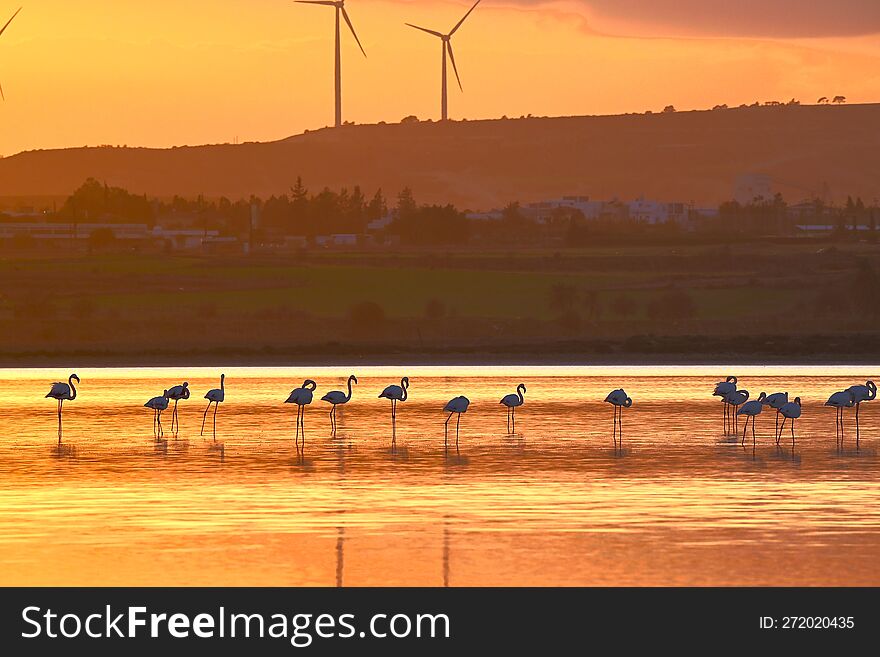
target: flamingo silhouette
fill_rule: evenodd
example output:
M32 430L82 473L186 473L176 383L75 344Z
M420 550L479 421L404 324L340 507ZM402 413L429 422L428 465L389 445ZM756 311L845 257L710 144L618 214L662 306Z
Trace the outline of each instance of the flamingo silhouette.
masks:
M777 439L777 446L779 443L787 420L791 420L791 426L792 446L794 449L795 441L795 421L801 416L802 408L800 397L796 397L793 402L788 402L779 409L779 414L783 415L783 421Z
M747 390L737 390L726 395L722 401L733 408L734 433L738 434L738 414L737 412L740 406L748 401L750 394Z
M508 433L515 433L515 414L516 408L524 405L524 395L527 391L525 384L521 383L517 387L516 393L506 395L500 400L500 404L507 407L507 429Z
M75 400L78 392L73 382L80 383L80 378L74 373L70 375L67 383L59 382L53 383L49 392L44 398L52 398L58 401L57 409L58 423L58 440L60 445L62 436L62 422L63 402Z
M161 423L161 413L167 409L169 405L169 391L165 390L162 396L154 397L143 405L154 410L154 418L153 425L154 435L157 441L161 439L164 433Z
M461 415L467 412L471 401L465 396L459 396L450 400L444 407L444 411L450 413L445 423L444 444L448 450L448 424L453 414L457 414L456 435L456 451L459 447L459 439Z
M396 423L397 403L406 401L408 397L409 377L402 377L400 385L390 385L383 390L377 397L391 400L392 433L392 442L396 443Z
M297 414L296 446L299 447L299 438L300 430L302 430L303 442L303 448L305 439L304 428L304 410L305 406L311 404L313 400L313 394L318 385L312 380L308 379L303 382L302 387L294 389L290 394L285 403L298 405Z
M726 401L726 396L732 393L736 392L736 387L738 380L736 376L728 376L725 381L716 383L715 388L713 392L713 396L717 396L722 398L723 408L723 430L726 435L729 432L730 406Z
M763 404L776 410L776 435L777 445L779 442L780 431L779 422L780 409L786 404L789 403L789 397L788 392L778 392L766 396L763 402Z
M836 392L830 396L824 405L836 408L836 436L838 445L842 446L844 439L845 432L844 421L844 409L853 407L855 404L855 393L850 389Z
M326 393L321 400L332 404L332 408L330 412L331 430L335 435L337 429L336 414L337 406L346 404L351 400L352 394L352 383L357 384L358 382L356 375L351 375L348 379L347 385L348 389L347 394L341 391L333 391Z
M170 400L174 400L174 405L172 415L172 425L171 430L174 435L179 431L178 406L179 400L185 400L190 398L189 382L184 382L180 385L174 386L167 391L166 392L166 397Z
M216 441L216 417L219 404L225 401L225 374L221 374L220 381L220 388L209 390L204 397L209 402L203 415L203 422L200 435L203 435L204 427L208 410L210 409L211 403L215 405L213 416L213 436Z
M858 385L852 386L846 390L852 392L855 400L855 413L857 436L857 447L858 449L860 438L859 415L860 404L865 401L871 401L877 398L877 386L873 381L869 380L863 385Z
M622 448L622 412L624 408L631 408L633 401L623 389L617 389L608 394L604 401L607 403L612 404L614 412L614 422L613 437L615 448L617 448L618 442L617 434L619 426L620 436L620 445Z
M765 392L761 392L758 398L755 400L745 402L737 412L737 415L742 415L746 416L742 440L742 444L745 444L746 431L749 425L749 420L751 419L753 442L753 448L756 444L755 423L755 419L762 411L767 396Z

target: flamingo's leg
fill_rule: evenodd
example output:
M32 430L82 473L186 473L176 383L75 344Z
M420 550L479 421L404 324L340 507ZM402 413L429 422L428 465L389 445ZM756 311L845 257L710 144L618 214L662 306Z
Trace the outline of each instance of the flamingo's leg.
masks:
M217 413L219 406L219 402L215 402L215 406L213 416L213 435L215 441L216 439L216 419Z
M208 404L209 405L207 405L203 415L203 423L201 428L200 435L203 435L206 419L207 413L210 408L212 402L210 400Z
M459 446L459 437L460 427L461 413L458 413L457 417L456 432L456 450L458 450Z
M860 407L860 402L856 404L855 416L856 422L857 451L859 449L860 435L859 413Z
M450 412L448 417L444 424L444 445L448 447L448 422L450 421L451 417L453 414L453 412Z

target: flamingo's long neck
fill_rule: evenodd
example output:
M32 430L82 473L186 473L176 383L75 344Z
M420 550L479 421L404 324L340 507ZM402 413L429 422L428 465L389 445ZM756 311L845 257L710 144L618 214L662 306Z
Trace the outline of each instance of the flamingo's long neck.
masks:
M348 382L348 391L346 399L346 402L350 401L352 396L352 379L353 378L349 377Z
M69 386L71 389L71 395L70 399L72 400L76 398L77 392L76 388L74 384L74 378L71 376L69 379Z
M519 398L520 404L524 404L524 398L522 386L518 386L517 391L518 396Z
M869 390L869 394L868 399L873 401L877 395L877 387L875 383L869 382L867 386Z
M402 398L401 396L401 401L405 401L407 400L408 390L408 382L406 379L402 379L401 382L401 387L403 391Z
M223 375L222 374L220 384L221 382L221 386L220 390L225 392L225 375Z

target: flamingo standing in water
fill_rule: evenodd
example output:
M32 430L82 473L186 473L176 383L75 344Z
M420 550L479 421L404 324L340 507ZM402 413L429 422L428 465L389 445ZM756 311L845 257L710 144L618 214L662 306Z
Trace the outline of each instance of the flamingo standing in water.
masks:
M143 405L154 410L154 421L153 423L154 435L157 441L160 441L164 433L161 423L161 413L167 409L169 405L169 391L165 390L162 396L154 397Z
M340 391L333 391L329 392L322 397L322 401L332 404L332 408L330 412L331 430L335 435L337 429L336 414L337 406L346 404L351 400L352 394L352 383L357 384L358 382L356 375L351 375L348 379L347 385L348 389L347 393Z
M736 376L727 376L725 381L716 383L715 388L713 392L713 396L717 396L722 398L723 408L723 430L725 434L729 432L730 408L725 399L727 395L736 392L736 387L738 380Z
M216 417L218 408L220 403L224 402L225 398L225 374L221 374L220 381L220 388L208 391L204 397L209 402L203 415L203 422L200 435L203 435L204 427L208 410L210 409L211 403L215 405L213 416L213 436L216 441Z
M377 398L385 398L391 400L392 432L392 442L396 442L396 422L397 402L406 402L408 395L409 380L408 377L403 377L399 386L397 385L391 385L385 388Z
M871 401L877 398L877 386L873 381L869 380L863 385L858 385L852 386L846 390L852 392L855 400L855 414L857 434L857 449L860 441L859 414L860 404L865 401Z
M174 400L174 405L172 415L172 424L171 431L175 436L179 430L178 407L179 400L185 400L190 398L189 382L184 382L180 385L174 386L167 391L166 392L166 397L170 400Z
M733 408L734 435L738 433L738 411L740 406L746 403L749 399L750 393L746 390L737 390L726 395L722 400L722 401Z
M836 408L836 437L839 445L843 445L844 435L844 409L853 407L855 404L855 393L850 389L837 392L831 395L824 405Z
M456 435L456 448L458 451L459 443L459 434L461 415L467 412L471 401L466 396L459 396L449 401L444 407L444 411L450 413L445 423L444 444L448 450L448 424L453 414L457 414Z
M800 397L796 397L793 402L788 402L781 407L778 412L783 416L783 421L777 439L777 446L779 443L787 420L791 420L791 426L792 446L794 449L795 441L795 421L800 418L802 409Z
M526 385L522 383L517 386L516 393L506 395L500 400L500 404L507 407L507 429L508 433L515 433L515 414L516 408L524 405L524 395L527 391Z
M632 405L632 400L623 389L617 389L608 394L604 401L607 403L612 404L614 412L614 424L613 437L615 448L617 447L618 441L617 435L619 426L620 436L620 444L622 448L622 412L624 408L630 408Z
M778 392L766 396L763 402L763 404L776 410L776 439L778 445L780 437L779 416L781 407L789 402L789 397L788 392Z
M745 438L750 419L751 419L753 440L753 448L756 444L755 423L755 419L762 411L767 396L765 392L761 392L758 398L755 400L745 402L737 412L737 415L742 415L746 416L742 440L742 444L745 445Z
M305 406L311 404L313 400L313 394L317 387L316 381L308 379L303 382L302 387L294 389L290 394L285 403L294 404L298 405L297 414L296 442L297 448L299 445L299 434L301 428L303 439L303 447L304 445L304 410Z
M80 384L80 378L74 373L70 375L67 383L59 382L53 383L49 392L45 397L57 400L58 432L59 443L61 442L62 432L62 413L64 401L71 401L75 399L77 395L77 391L73 381Z

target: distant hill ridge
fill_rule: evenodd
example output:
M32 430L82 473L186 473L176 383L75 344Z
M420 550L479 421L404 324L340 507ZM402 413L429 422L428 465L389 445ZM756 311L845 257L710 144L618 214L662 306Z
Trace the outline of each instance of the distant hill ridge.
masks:
M731 198L736 177L748 173L767 174L789 202L827 193L829 201L841 201L848 195L861 196L867 204L880 195L880 104L861 105L760 107L675 113L363 125L313 131L274 142L158 149L105 147L31 151L0 159L0 196L55 196L69 194L89 176L149 196L263 197L285 193L300 174L310 191L359 185L369 194L380 186L391 199L403 186L412 188L418 202L453 203L461 208L484 209L501 206L512 200L526 202L572 194L603 198L646 198L714 205Z

